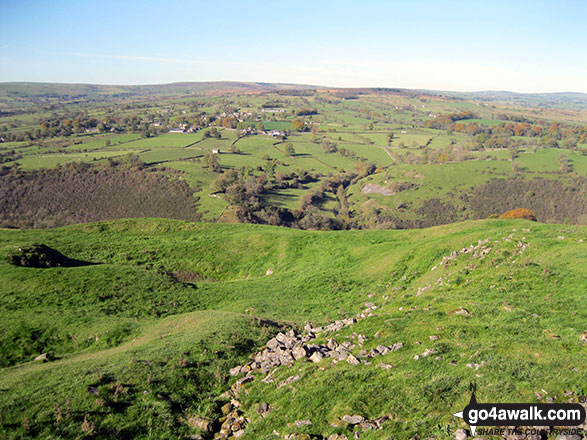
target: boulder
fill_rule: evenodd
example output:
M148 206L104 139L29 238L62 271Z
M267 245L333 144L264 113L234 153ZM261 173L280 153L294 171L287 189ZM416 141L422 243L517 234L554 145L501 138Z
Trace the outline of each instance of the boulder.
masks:
M386 354L390 351L389 348L382 345L378 345L376 348L376 349L381 355L385 355Z
M34 358L34 361L46 362L50 360L51 360L51 355L48 353L44 353L39 355Z
M272 406L266 403L261 403L259 406L258 410L257 408L257 413L263 417L263 418L267 416L268 414L273 408Z
M202 417L196 414L187 414L185 417L186 424L193 429L198 429L204 432L213 432L215 422L211 419L204 417Z
M362 416L358 415L343 415L342 420L347 423L351 425L357 425L363 422L366 419Z
M454 438L456 440L464 440L468 438L469 436L466 430L462 429L459 429L455 431Z

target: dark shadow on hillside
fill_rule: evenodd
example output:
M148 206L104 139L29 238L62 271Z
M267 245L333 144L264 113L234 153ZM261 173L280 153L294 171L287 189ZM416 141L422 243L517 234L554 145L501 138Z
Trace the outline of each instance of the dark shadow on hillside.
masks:
M20 247L8 256L9 262L15 266L39 268L64 267L76 267L94 265L99 263L84 261L70 258L44 244L34 244L27 247Z

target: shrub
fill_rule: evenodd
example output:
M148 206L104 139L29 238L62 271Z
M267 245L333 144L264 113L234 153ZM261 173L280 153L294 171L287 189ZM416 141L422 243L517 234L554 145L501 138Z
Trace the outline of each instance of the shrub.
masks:
M522 219L534 221L537 221L534 212L528 209L522 208L511 210L499 216L499 218L518 219Z

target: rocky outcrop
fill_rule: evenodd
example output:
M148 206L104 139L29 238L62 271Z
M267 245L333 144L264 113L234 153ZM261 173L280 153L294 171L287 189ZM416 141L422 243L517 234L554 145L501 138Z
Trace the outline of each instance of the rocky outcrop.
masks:
M244 417L238 408L240 404L237 399L245 384L254 380L253 372L266 373L261 382L268 383L275 382L273 374L278 366L290 365L297 360L303 359L309 362L319 363L328 357L334 363L345 361L352 365L365 364L369 366L370 362L365 360L403 348L403 343L399 342L389 346L379 345L369 351L361 350L356 356L352 354L352 350L363 345L368 340L364 335L353 333L350 337L351 341L339 342L333 337L328 338L325 344L316 344L317 335L330 334L353 324L359 320L372 316L377 307L374 303L366 302L364 310L354 317L338 320L321 327L314 327L309 323L305 325L303 333L292 330L281 332L267 342L264 349L252 356L252 360L245 365L233 367L229 372L231 376L245 375L238 379L224 396L232 399L230 404L224 405L223 412L229 413L218 422L222 424L220 431L215 434L216 439L238 438L242 435L249 420ZM387 416L374 420L369 420L359 415L344 415L340 422L348 426L358 426L364 430L371 429L379 429L383 421L388 420ZM301 379L301 375L292 375L276 385L277 389L288 386ZM268 403L262 403L257 410L258 414L264 417L273 409ZM309 426L312 422L308 420L299 420L292 424L297 427ZM287 438L300 438L308 434L288 434ZM391 364L379 364L379 367L386 369L393 368Z

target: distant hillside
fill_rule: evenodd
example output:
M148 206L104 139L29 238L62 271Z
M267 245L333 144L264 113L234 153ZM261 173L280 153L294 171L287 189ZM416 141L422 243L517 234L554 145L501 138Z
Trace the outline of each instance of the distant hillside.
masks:
M82 84L12 82L0 83L0 97L25 98L76 98L103 99L107 97L118 97L128 95L144 96L148 95L161 96L197 94L241 93L299 89L314 89L316 86L289 84L282 84L247 82L218 81L214 82L182 82L165 84L145 85L106 85Z
M252 93L286 90L319 90L351 94L361 94L377 92L395 92L411 94L423 93L437 95L441 95L453 98L472 99L488 101L504 101L521 105L562 105L566 106L587 107L587 94L575 92L541 93L521 93L505 91L456 92L418 89L386 88L327 87L303 84L252 82L224 81L212 81L208 82L179 82L163 84L141 85L111 85L56 83L8 82L0 83L0 97L17 98L22 99L29 98L82 98L99 100L111 97L134 96L167 96L197 94Z
M506 91L489 91L467 92L447 92L430 91L430 93L439 94L452 98L472 99L483 101L499 101L514 105L538 107L566 107L582 109L587 108L587 94L576 92L533 93L521 93Z

